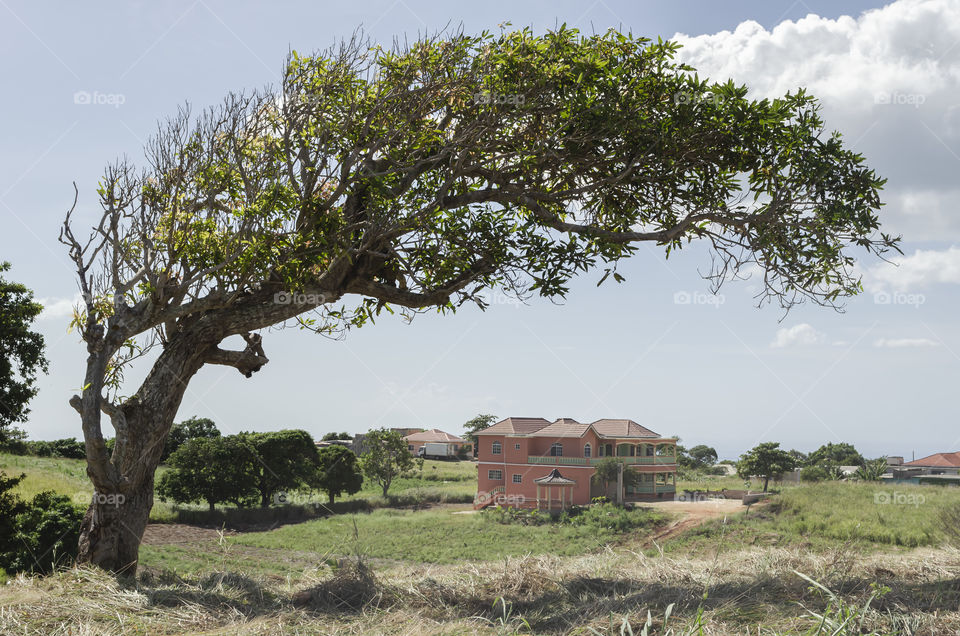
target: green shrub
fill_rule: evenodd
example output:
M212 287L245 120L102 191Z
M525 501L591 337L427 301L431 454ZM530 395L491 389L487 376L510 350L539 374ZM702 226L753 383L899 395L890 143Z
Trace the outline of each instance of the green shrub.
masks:
M48 573L59 566L71 563L77 556L80 526L83 515L70 501L69 497L48 491L37 494L29 501L24 501L11 491L24 477L8 478L0 472L0 569L12 574L20 572Z
M800 477L801 481L808 482L816 482L829 480L830 476L827 470L821 466L814 465L806 467L801 470Z
M554 516L549 513L532 509L520 509L509 507L488 508L482 512L485 519L502 524L537 525L553 524L592 528L599 530L609 530L620 533L635 529L647 527L657 524L663 518L656 513L645 509L633 509L621 507L608 503L603 503L585 507L576 506L569 508Z

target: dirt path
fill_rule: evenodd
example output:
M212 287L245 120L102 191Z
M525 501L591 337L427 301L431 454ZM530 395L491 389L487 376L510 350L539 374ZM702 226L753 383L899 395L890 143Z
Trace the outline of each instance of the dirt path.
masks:
M718 499L701 502L682 502L678 501L643 503L639 506L665 511L678 516L675 520L644 542L644 547L652 547L656 544L661 543L678 536L704 523L709 520L741 513L747 509L740 500L722 500Z
M148 525L144 533L142 544L149 545L191 544L206 541L219 541L220 530L181 524L174 524L158 523ZM224 535L229 536L239 534L231 530L223 530Z

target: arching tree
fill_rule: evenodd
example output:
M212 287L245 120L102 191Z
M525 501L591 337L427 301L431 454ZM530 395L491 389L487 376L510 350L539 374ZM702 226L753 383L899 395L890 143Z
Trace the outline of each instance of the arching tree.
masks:
M747 264L762 270L763 298L788 307L806 298L828 305L859 290L852 248L875 254L896 247L897 239L879 233L880 179L834 135L824 134L816 100L801 90L773 100L749 100L746 87L706 82L673 58L678 46L613 32L585 37L565 27L542 35L522 31L472 36L456 33L423 39L403 49L385 50L355 39L320 55L291 54L278 89L231 96L196 118L186 110L163 125L148 146L143 169L124 161L108 166L98 192L104 215L87 238L79 238L69 213L61 235L77 268L84 301L75 320L89 353L81 393L70 401L81 417L90 476L98 492L125 494L123 507L90 506L84 523L79 557L112 570L132 572L152 500L155 467L187 385L203 364L232 365L248 378L268 362L258 330L292 320L327 335L365 324L382 310L451 312L464 302L485 306L483 292L495 287L509 294L563 298L573 276L596 268L619 281L616 265L646 242L671 252L698 238L715 256L710 278L717 286ZM124 365L155 344L163 345L142 384L117 399ZM115 451L108 457L102 432L102 414L116 430ZM247 345L230 349L231 338Z

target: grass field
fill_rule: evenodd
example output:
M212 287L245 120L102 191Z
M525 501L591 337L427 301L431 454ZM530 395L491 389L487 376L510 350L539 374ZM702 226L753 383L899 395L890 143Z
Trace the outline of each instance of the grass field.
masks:
M48 577L11 578L0 596L0 633L41 634L293 633L604 634L640 633L649 610L654 622L649 634L667 634L662 618L673 603L672 634L704 633L818 634L816 615L828 610L837 619L839 602L852 616L841 634L946 634L960 631L960 551L945 546L937 518L945 505L960 504L960 489L832 482L783 486L769 504L691 529L654 544L655 516L648 527L624 533L570 525L504 525L477 514L452 514L469 506L438 505L336 515L256 532L222 533L214 529L168 524L152 528L187 532L182 539L143 545L139 580L119 583L101 572L77 568ZM0 470L29 475L21 488L25 496L47 488L70 494L89 490L81 461L0 456ZM428 492L453 498L474 492L475 464L427 462L422 476L397 481L390 492L417 502ZM743 488L742 480L712 477L678 483L678 488ZM370 484L350 499L385 502ZM838 593L834 598L796 573L806 574Z

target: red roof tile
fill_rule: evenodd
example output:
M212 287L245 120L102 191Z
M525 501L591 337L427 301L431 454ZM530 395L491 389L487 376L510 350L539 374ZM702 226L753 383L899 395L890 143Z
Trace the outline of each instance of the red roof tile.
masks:
M629 419L600 419L591 424L601 437L632 438L658 438L658 434L648 429Z
M476 432L475 434L501 434L512 435L517 434L526 435L534 433L550 425L550 422L543 418L523 418L511 417L503 420L485 429Z
M465 440L457 436L445 432L438 429L431 429L431 430L415 433L405 436L404 439L408 441L423 442L439 442L464 443Z
M960 467L960 452L953 452L951 453L938 453L919 459L904 463L903 466L915 466L948 467Z

